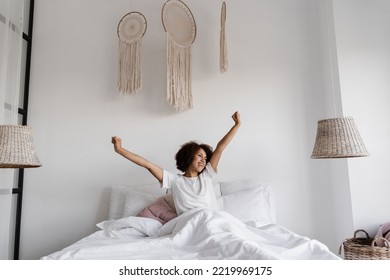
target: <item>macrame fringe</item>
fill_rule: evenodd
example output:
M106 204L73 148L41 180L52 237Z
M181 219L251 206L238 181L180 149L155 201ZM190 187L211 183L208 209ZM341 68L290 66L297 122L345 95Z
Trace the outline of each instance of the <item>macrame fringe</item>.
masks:
M136 41L130 44L127 44L119 39L119 69L118 86L118 90L122 93L128 93L130 94L139 92L141 88L142 77L141 76L141 40Z
M225 34L225 29L222 29L220 33L221 38L220 43L220 72L222 73L226 72L228 68L227 51L227 46Z
M193 108L193 104L191 88L191 50L190 46L185 46L187 47L180 46L173 41L167 33L167 99L170 105L171 105L178 111L184 111Z
M226 10L226 6L225 2L223 2L221 10L221 22L220 41L220 72L222 73L226 72L228 68L227 49L226 35L225 30Z

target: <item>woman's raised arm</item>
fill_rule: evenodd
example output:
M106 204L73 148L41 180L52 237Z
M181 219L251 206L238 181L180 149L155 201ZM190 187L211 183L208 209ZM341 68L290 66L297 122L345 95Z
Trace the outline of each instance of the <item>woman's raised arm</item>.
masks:
M163 169L160 167L150 162L144 158L123 148L122 145L122 139L116 136L112 136L112 143L114 144L114 148L115 152L116 152L127 159L136 164L147 169L159 182L162 182L163 178Z
M217 171L218 164L220 160L221 156L223 152L227 146L231 141L232 140L241 124L240 115L238 111L231 116L234 122L234 123L233 127L229 130L227 134L219 141L214 151L210 160L210 163L214 171Z

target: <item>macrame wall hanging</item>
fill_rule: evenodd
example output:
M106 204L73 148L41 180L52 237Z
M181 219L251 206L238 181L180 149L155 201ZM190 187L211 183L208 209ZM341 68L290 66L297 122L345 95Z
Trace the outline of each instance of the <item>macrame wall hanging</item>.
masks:
M142 83L141 60L141 46L142 40L147 28L147 22L145 17L140 12L130 12L123 17L120 21L117 28L117 32L119 40L119 47L118 51L119 61L118 90L123 93L137 93L141 89Z
M221 21L220 40L220 72L222 73L226 72L228 68L227 51L226 32L225 33L226 13L226 5L225 0L222 4L221 11Z
M196 24L193 16L190 10L182 1L176 0L168 0L164 5L162 9L162 22L167 38L167 100L177 111L184 111L193 108L193 103L191 85L191 46L195 39L196 35Z

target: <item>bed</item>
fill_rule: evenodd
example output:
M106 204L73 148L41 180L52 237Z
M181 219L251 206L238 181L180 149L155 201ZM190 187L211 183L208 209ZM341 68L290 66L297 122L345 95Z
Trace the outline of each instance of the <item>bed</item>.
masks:
M275 219L275 210L270 185L266 183L252 180L239 180L224 182L216 182L214 187L219 206L219 210L203 208L192 209L178 216L173 212L169 194L157 184L133 186L123 186L115 185L111 187L111 193L109 213L109 219L97 224L98 230L90 235L61 250L40 258L44 260L56 260L85 259L92 260L105 259L109 260L128 259L144 260L153 259L178 260L201 259L205 260L224 259L231 259L244 260L248 259L287 260L336 260L341 259L329 250L326 245L318 241L298 234L278 224ZM158 203L159 207L152 207Z

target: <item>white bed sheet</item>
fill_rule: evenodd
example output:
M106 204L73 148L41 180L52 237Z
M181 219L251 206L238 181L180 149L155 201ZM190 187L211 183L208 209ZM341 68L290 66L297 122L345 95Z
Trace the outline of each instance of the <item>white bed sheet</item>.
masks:
M136 259L140 260L153 259L246 259L263 259L272 260L279 259L288 260L292 259L309 260L313 259L320 260L328 259L333 260L341 259L333 253L322 243L297 234L277 224L270 224L257 228L245 224L225 211L206 209L193 209L162 225L152 219L133 217L103 222L99 226L104 228L59 251L42 258L44 260L86 259L90 260L101 259L113 260L118 259Z

